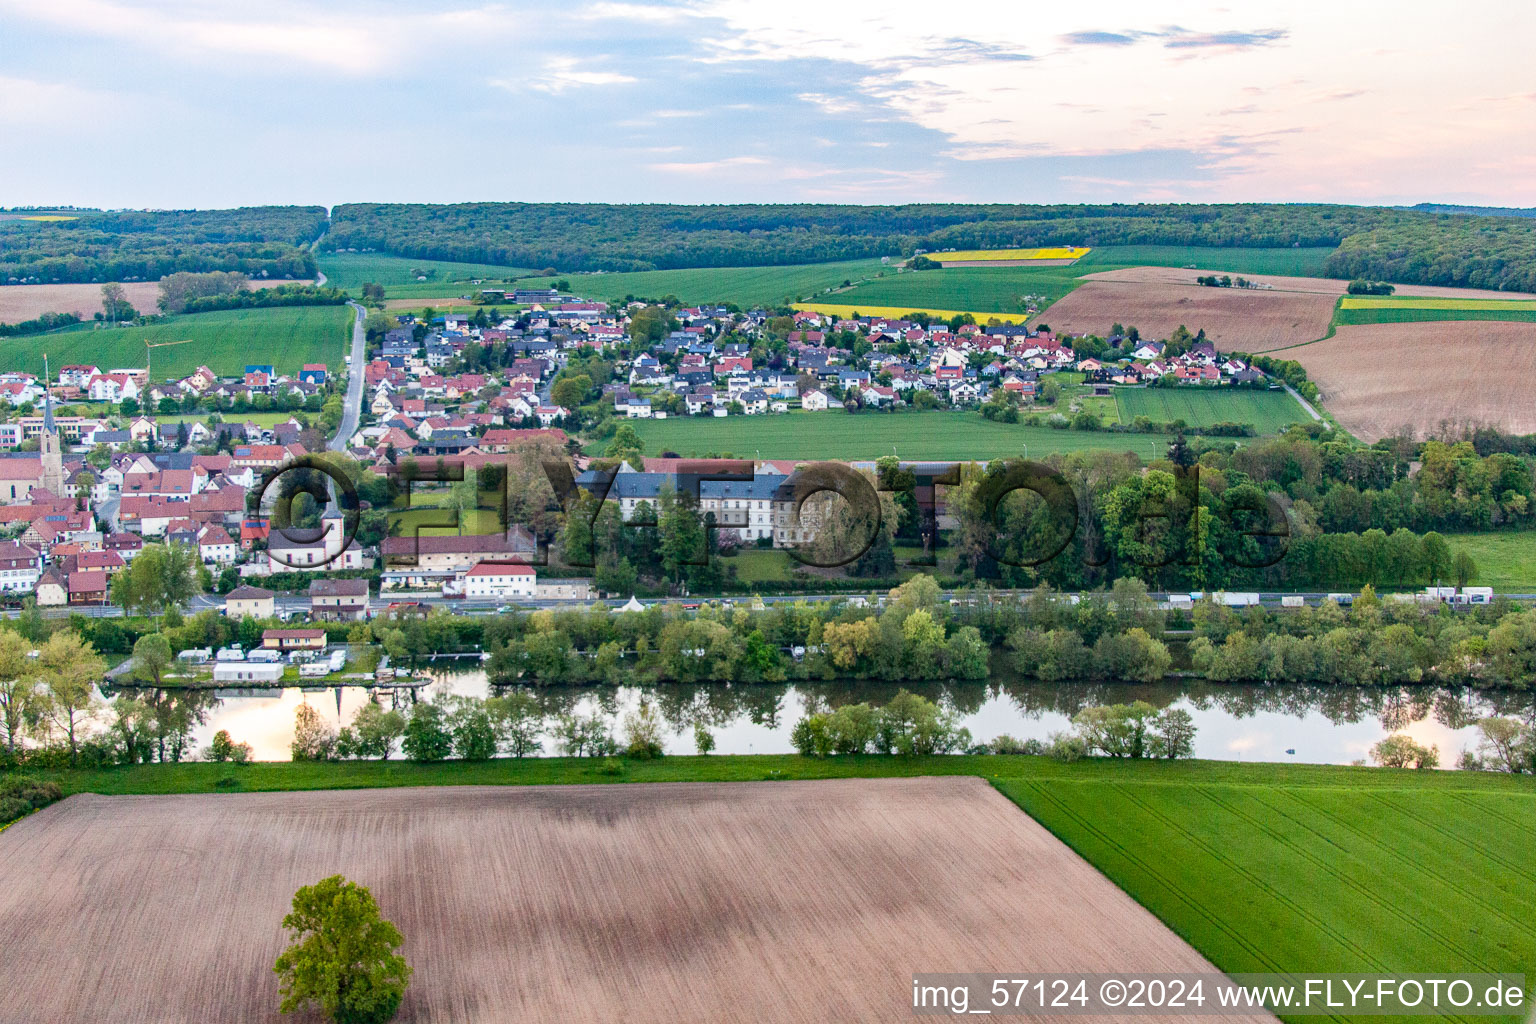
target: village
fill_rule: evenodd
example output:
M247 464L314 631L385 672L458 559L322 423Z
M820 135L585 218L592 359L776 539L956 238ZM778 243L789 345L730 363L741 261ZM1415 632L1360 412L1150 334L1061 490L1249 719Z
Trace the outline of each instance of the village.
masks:
M1030 404L1061 405L1062 381L1076 393L1102 395L1122 387L1273 387L1264 374L1197 337L1151 342L1130 334L1080 340L1013 323L944 323L875 317L835 318L815 312L596 303L548 289L484 293L476 313L392 316L393 325L370 340L358 430L330 445L377 474L397 472L405 463L474 471L530 449L574 457L579 471L592 464L574 435L602 436L605 421L894 409L972 408L1013 417ZM306 363L295 376L252 363L237 377L221 377L205 366L178 380L150 380L148 368L61 367L51 381L18 370L0 374L3 397L15 410L0 429L0 588L13 601L32 595L41 608L108 606L111 581L147 543L192 548L209 576L252 596L265 576L314 574L303 599L282 595L284 613L331 620L367 617L373 592L489 602L591 599L590 580L540 579L529 562L538 542L525 527L445 535L420 530L359 544L332 507L305 536L277 529L247 499L265 477L329 445L318 415L349 368ZM752 483L705 482L698 505L740 543L785 548L814 540L816 517L795 514L795 460L758 459ZM609 491L627 521L675 485L679 459L636 455L623 461ZM588 470L576 482L590 490L598 478ZM81 406L110 411L96 417L69 410ZM503 300L518 311L487 316Z

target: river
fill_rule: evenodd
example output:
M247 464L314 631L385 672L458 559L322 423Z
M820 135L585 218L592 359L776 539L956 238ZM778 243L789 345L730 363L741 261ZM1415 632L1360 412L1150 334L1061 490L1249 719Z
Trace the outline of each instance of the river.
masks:
M1194 756L1207 759L1348 764L1365 758L1371 746L1391 732L1405 731L1420 743L1438 745L1444 767L1454 766L1463 749L1475 749L1478 738L1473 720L1487 714L1507 714L1536 722L1536 692L1441 690L1425 687L1394 688L1218 685L1198 683L1128 684L1119 683L1043 684L996 677L980 683L914 685L909 688L957 710L977 743L1005 733L1019 739L1040 738L1069 728L1071 715L1084 706L1141 700L1188 709L1197 727ZM617 724L644 694L651 696L671 728L665 744L669 753L694 753L693 723L702 718L715 734L717 754L792 753L791 729L807 711L861 701L882 704L897 692L896 684L838 682L800 685L667 685L647 687L549 687L530 690L546 703L550 714L601 711ZM235 741L249 743L259 760L287 760L296 707L307 702L336 728L348 721L369 695L358 687L306 692L292 688L260 696L225 697L216 703L194 735L200 751L218 730L228 730ZM493 692L482 670L439 670L424 693L487 696ZM557 753L552 741L545 740L544 753Z

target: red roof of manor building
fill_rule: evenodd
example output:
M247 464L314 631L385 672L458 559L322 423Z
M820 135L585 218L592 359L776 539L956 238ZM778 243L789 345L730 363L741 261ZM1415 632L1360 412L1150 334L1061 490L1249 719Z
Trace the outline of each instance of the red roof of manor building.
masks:
M498 562L481 562L468 571L465 576L474 576L478 577L515 575L519 576L534 575L535 571L532 567L516 563Z

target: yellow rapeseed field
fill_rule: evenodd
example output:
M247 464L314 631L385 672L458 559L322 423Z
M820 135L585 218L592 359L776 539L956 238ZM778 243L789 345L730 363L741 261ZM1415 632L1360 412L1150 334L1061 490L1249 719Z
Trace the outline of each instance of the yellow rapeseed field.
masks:
M810 311L836 317L851 317L856 313L861 316L901 319L912 313L921 313L937 319L948 320L956 316L969 315L979 324L984 325L993 320L1003 323L1021 323L1034 314L946 310L915 307L901 307L854 304L795 303L792 308L802 311Z
M976 250L932 253L926 254L928 258L939 262L990 261L1076 260L1091 251L1088 247L1066 247L1018 249Z
M1341 302L1341 309L1414 309L1437 310L1489 310L1509 312L1536 311L1536 301L1507 299L1462 298L1407 296L1345 296Z

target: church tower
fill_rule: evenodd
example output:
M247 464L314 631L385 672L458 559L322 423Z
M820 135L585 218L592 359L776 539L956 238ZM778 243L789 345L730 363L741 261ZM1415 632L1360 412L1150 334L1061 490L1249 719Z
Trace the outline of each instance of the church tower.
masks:
M56 496L64 496L64 477L60 436L53 417L53 408L46 354L44 380L45 400L43 429L40 440L41 473L40 478L41 486Z

